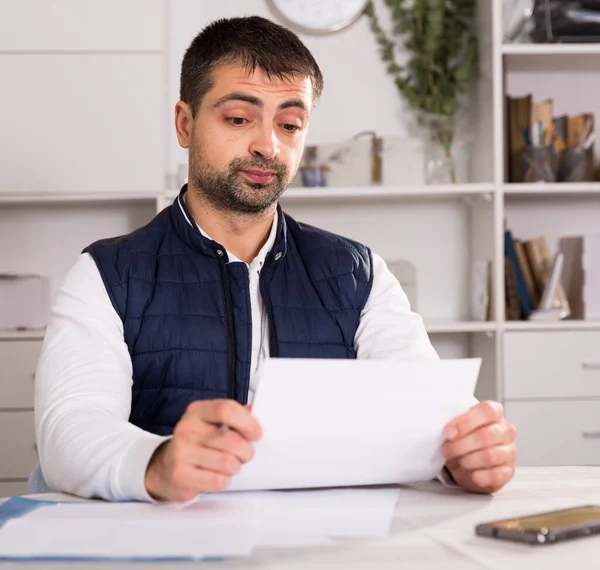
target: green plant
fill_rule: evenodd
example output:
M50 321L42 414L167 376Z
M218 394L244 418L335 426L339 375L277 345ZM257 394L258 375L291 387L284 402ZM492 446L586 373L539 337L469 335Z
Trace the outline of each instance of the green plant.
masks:
M447 156L451 158L451 146L453 141L455 117L461 106L461 97L467 90L476 68L478 49L475 28L476 0L410 0L383 0L389 9L393 25L391 38L381 27L372 1L368 4L365 12L369 19L371 28L379 45L381 56L398 89L410 108L416 112L418 120L429 127L433 139L442 144ZM397 60L397 52L405 53L407 63L401 66ZM455 173L453 169L452 178L455 183ZM430 117L439 117L432 121Z
M406 7L406 0L384 0L389 8L394 26L392 33L394 37L405 37L402 46L391 40L380 26L372 0L367 6L366 12L380 48L382 59L387 65L387 71L392 75L399 90L413 109L432 114L454 116L459 109L461 96L467 89L477 63L477 40L475 29L476 0L413 0L411 7ZM395 50L399 47L404 48L408 56L408 63L401 67L397 62Z

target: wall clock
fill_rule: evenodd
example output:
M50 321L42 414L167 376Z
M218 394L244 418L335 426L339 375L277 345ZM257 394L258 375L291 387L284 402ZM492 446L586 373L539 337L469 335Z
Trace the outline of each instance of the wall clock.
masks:
M266 0L272 11L290 27L298 31L314 34L324 34L338 31L351 25L362 15L369 0Z

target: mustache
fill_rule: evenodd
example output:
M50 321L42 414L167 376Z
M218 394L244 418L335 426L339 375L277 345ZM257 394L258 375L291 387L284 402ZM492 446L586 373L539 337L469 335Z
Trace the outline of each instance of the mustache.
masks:
M254 157L250 159L245 159L237 158L231 161L229 169L231 173L244 170L250 170L254 168L267 171L273 171L280 178L284 177L287 172L287 168L284 164L272 159L266 159L259 157Z

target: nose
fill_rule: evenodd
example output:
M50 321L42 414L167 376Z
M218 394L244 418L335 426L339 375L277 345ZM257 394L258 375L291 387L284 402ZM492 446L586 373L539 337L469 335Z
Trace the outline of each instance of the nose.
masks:
M249 148L250 153L254 156L260 156L266 159L272 159L278 156L280 152L279 142L274 129L265 127L257 130L255 136L254 136Z

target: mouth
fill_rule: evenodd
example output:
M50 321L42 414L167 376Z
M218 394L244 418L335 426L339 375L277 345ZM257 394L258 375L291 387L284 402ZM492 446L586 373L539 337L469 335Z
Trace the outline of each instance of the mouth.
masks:
M276 177L276 173L272 171L264 171L254 169L250 170L242 170L241 172L254 183L265 184L269 183Z

